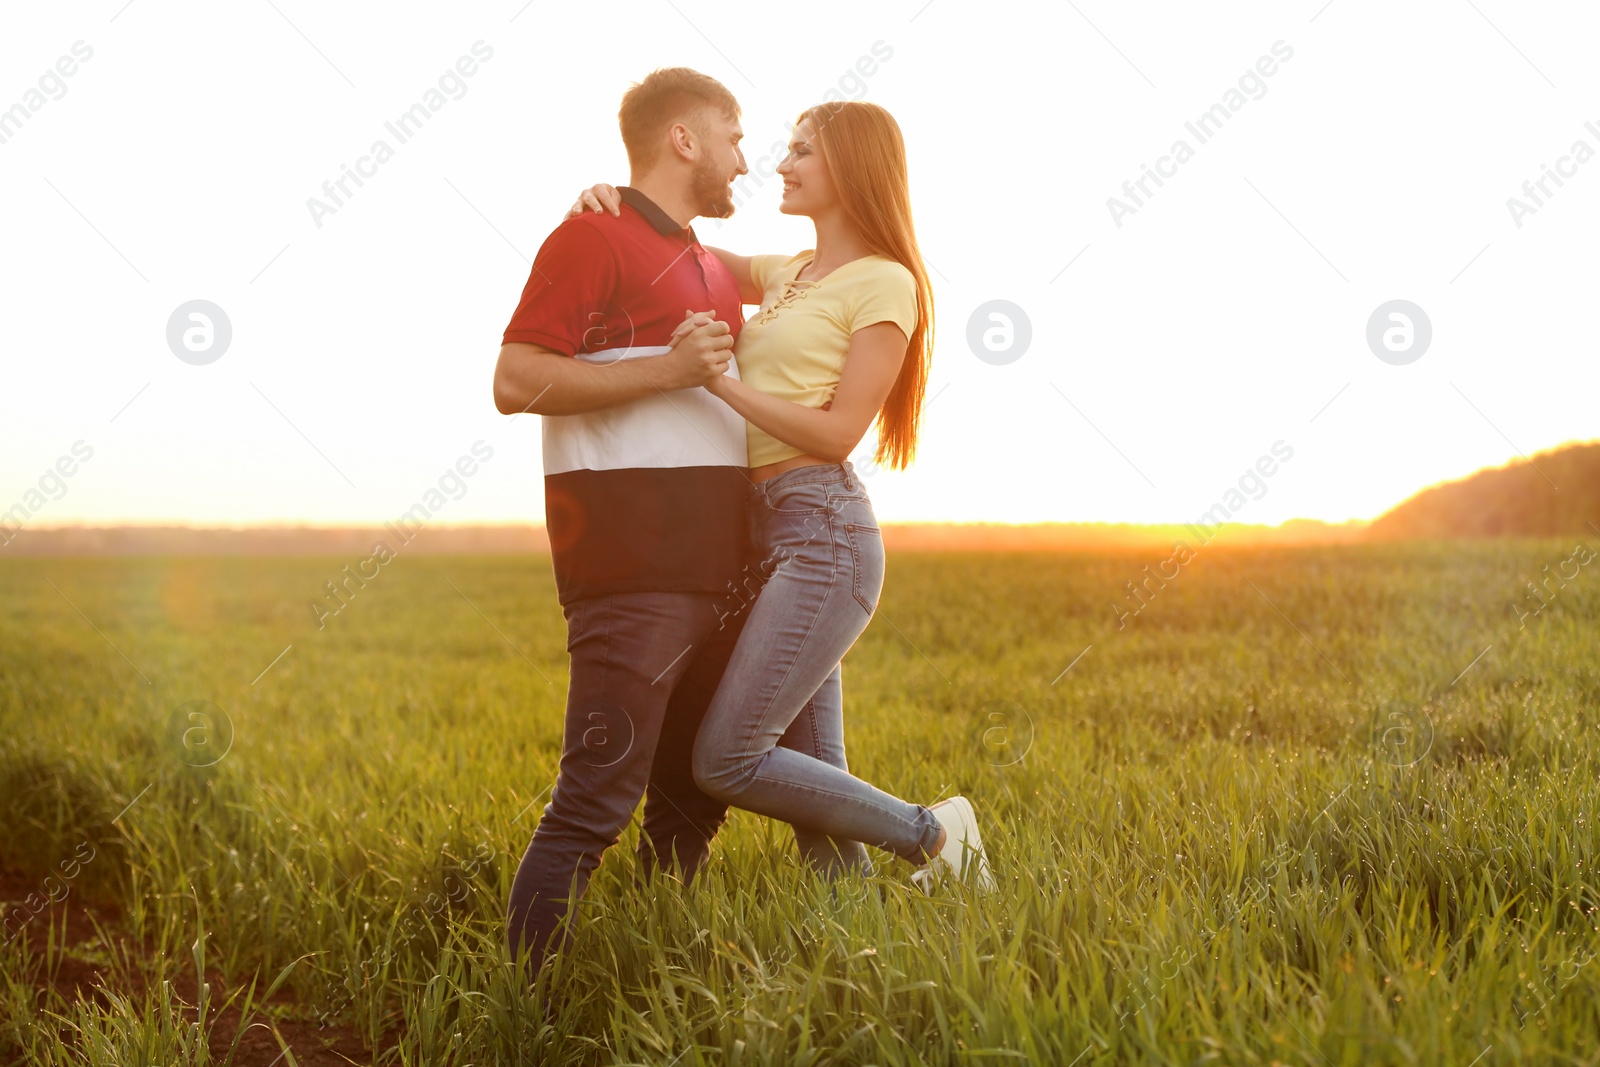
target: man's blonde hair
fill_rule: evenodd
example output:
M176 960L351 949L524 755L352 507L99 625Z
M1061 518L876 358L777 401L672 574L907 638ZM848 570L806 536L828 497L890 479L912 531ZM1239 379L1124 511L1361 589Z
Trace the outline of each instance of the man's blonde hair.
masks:
M674 67L654 70L624 94L618 116L621 133L632 170L638 174L647 173L658 161L663 145L661 134L671 125L681 122L697 132L702 116L715 109L731 120L739 118L740 108L733 94L717 80L689 68Z

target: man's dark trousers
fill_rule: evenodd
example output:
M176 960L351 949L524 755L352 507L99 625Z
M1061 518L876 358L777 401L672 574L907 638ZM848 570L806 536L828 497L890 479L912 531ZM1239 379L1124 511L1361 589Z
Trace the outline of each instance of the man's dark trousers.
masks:
M615 844L643 796L646 802L638 853L641 875L675 862L685 882L693 878L726 814L727 806L702 792L694 782L691 761L696 733L735 644L744 614L726 592L630 592L581 598L565 605L571 666L562 755L556 785L519 866L510 894L507 938L513 954L525 951L535 969L540 965L566 915L568 894L582 895L605 850Z

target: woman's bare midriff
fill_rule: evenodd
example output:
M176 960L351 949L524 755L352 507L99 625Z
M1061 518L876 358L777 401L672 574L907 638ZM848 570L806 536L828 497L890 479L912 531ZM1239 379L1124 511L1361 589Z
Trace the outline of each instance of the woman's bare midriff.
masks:
M752 481L764 481L775 476L800 467L815 465L829 465L829 461L806 455L800 455L773 463L751 468L749 473Z

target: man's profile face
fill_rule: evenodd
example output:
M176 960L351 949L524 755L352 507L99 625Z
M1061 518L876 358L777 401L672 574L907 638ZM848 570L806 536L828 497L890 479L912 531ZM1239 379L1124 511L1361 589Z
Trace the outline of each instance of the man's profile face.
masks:
M731 188L733 180L749 172L740 145L744 133L738 120L713 109L700 116L697 146L699 150L692 177L692 194L699 216L710 218L727 218L735 211Z

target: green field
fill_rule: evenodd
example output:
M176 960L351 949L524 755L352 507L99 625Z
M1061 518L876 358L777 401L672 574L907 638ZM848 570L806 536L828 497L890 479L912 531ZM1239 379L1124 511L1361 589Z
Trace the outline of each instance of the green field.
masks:
M554 775L565 680L564 633L546 558L399 556L319 630L309 607L349 558L11 559L0 562L0 845L8 939L0 955L0 1062L166 1065L215 1062L280 1063L389 1062L430 1066L508 1063L1419 1064L1600 1063L1600 808L1600 561L1577 564L1571 540L1200 551L1120 629L1113 604L1167 554L893 555L879 616L845 663L851 767L880 786L924 804L958 791L975 800L1000 889L989 897L915 891L907 865L879 852L879 875L830 889L798 866L787 826L735 813L696 885L633 883L635 829L610 853L584 903L575 947L529 992L502 958L499 919L512 874ZM1536 614L1525 583L1575 571Z

